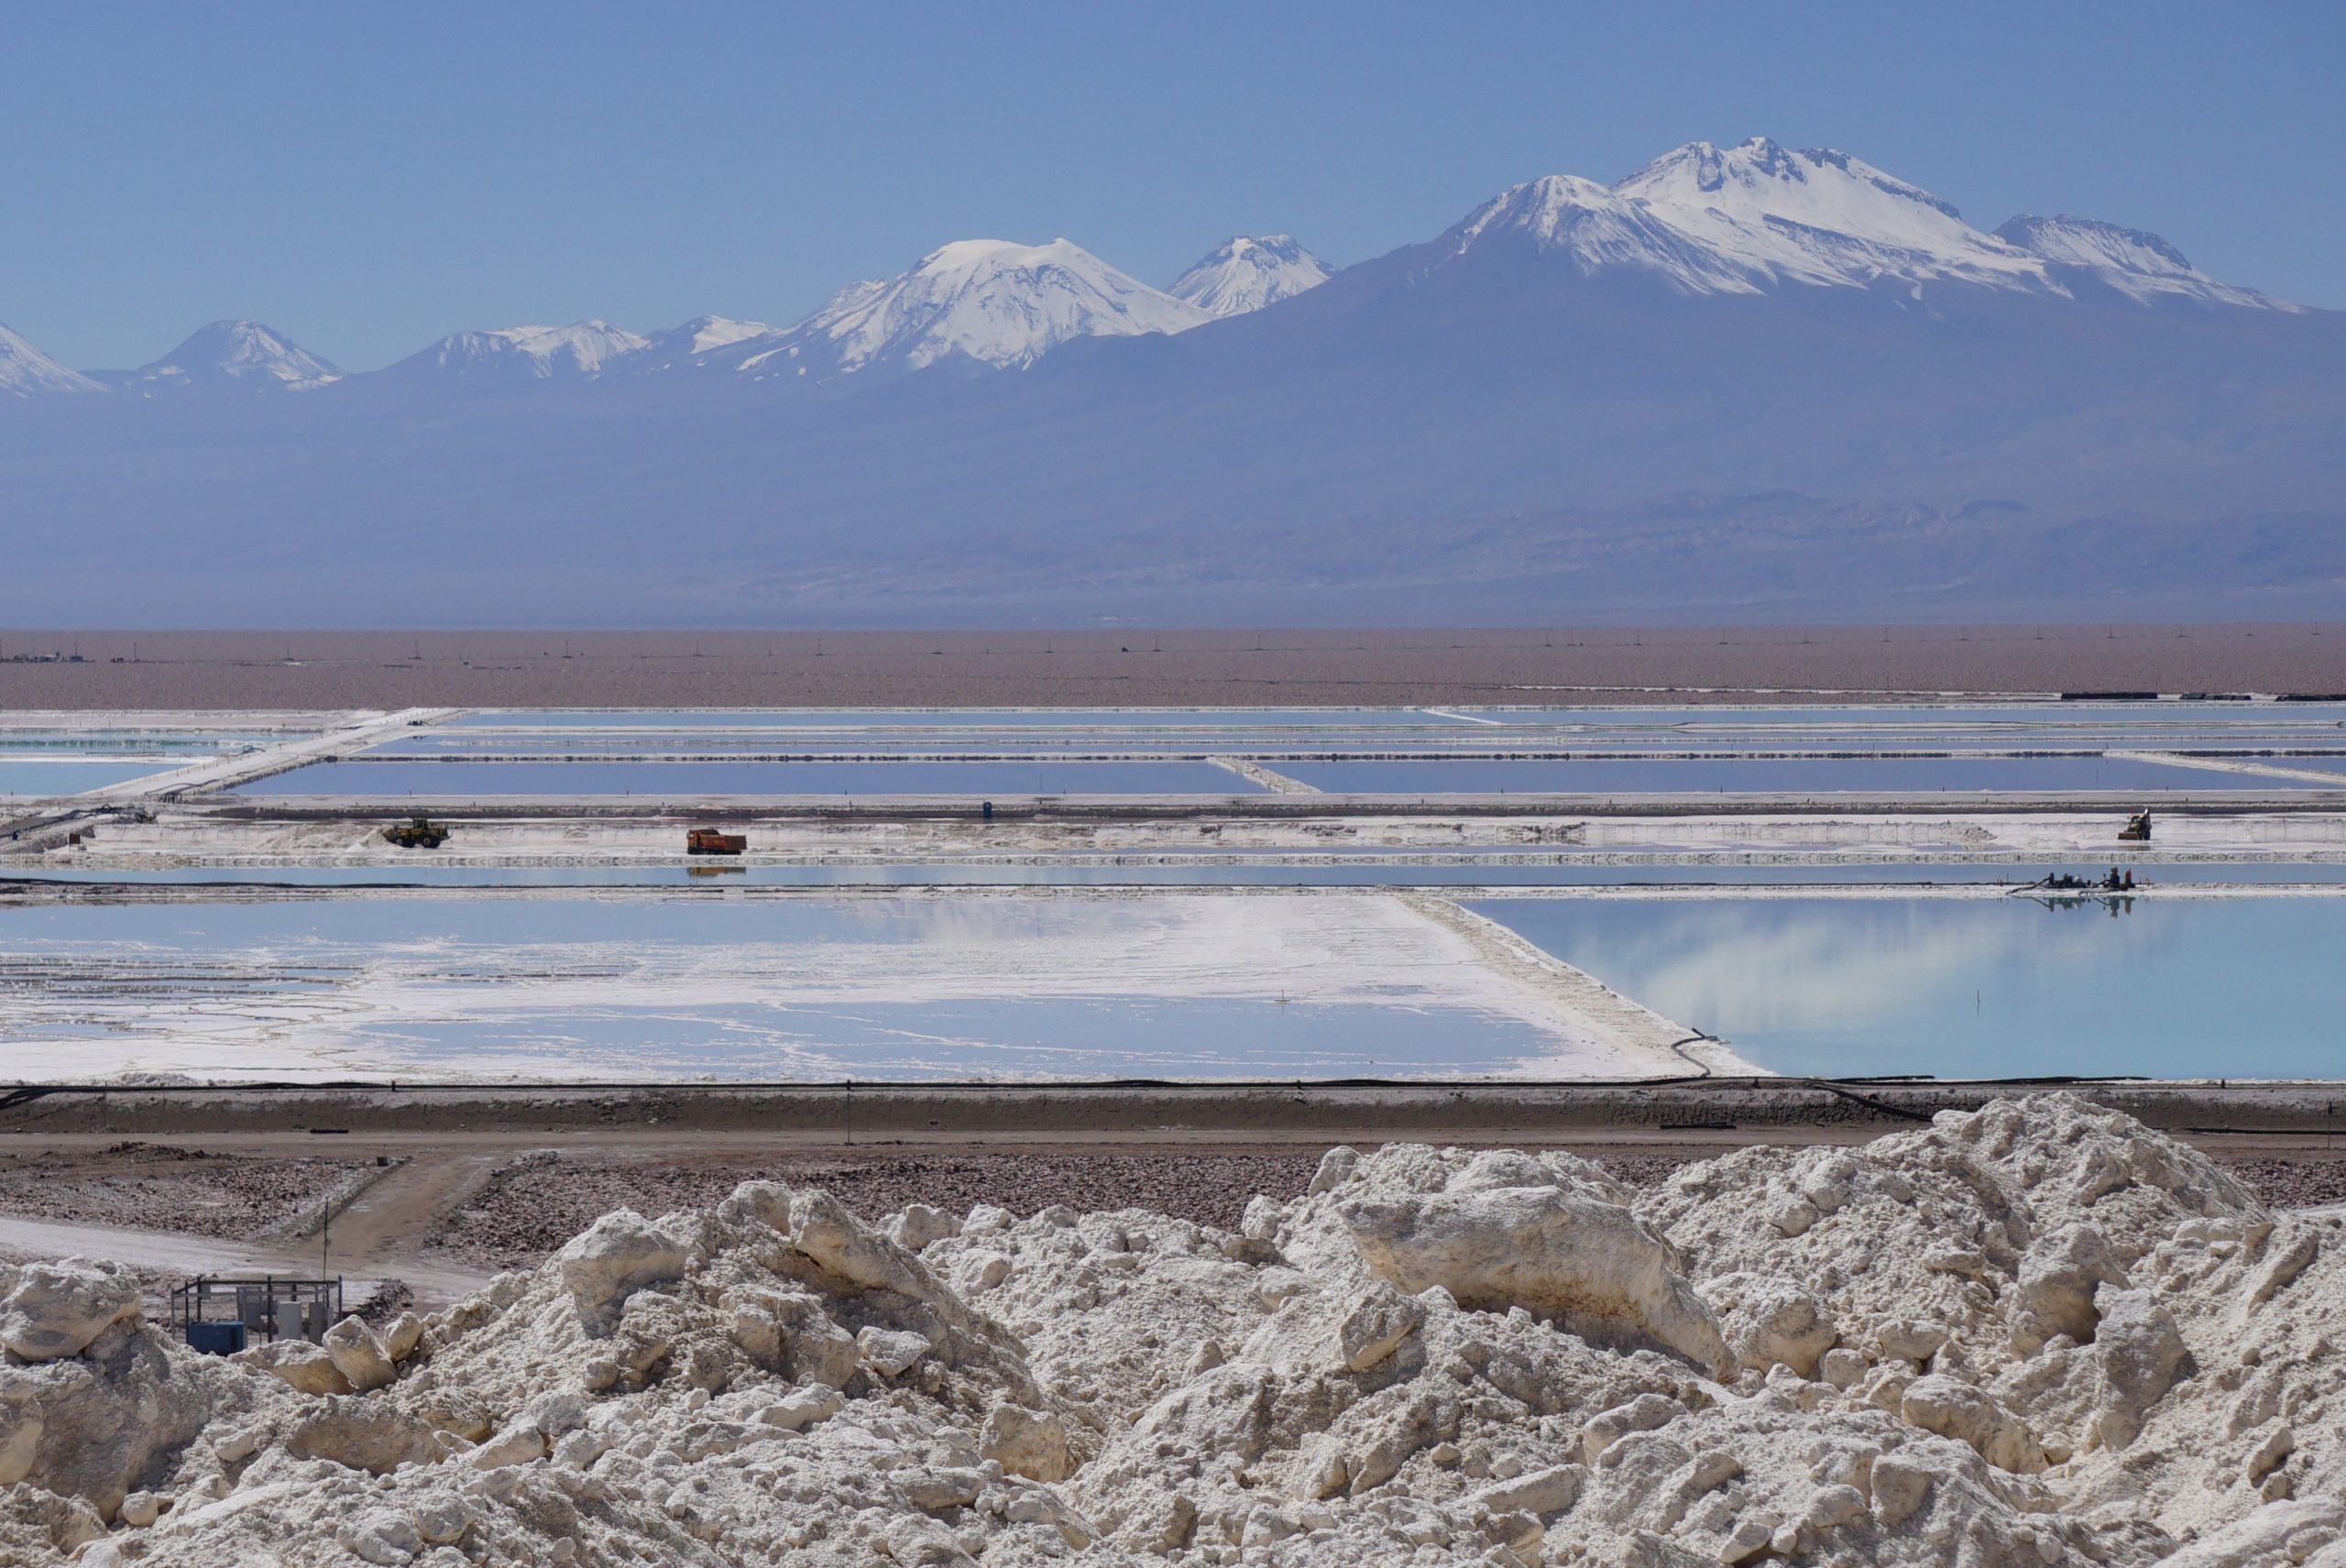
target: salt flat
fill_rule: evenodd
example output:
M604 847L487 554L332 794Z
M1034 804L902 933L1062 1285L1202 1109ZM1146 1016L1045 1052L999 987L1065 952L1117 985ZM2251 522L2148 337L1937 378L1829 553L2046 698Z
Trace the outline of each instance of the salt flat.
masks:
M2297 938L2327 928L2346 854L2346 707L2322 701L2068 702L2012 696L1875 704L1564 707L1529 688L1506 701L1391 707L527 709L425 707L180 716L179 729L220 735L220 755L29 810L0 841L0 1046L27 1080L158 1074L241 1081L334 1078L580 1081L1034 1079L1649 1078L1725 1070L1984 1072L1990 1058L2041 1066L2024 1017L1976 1049L1946 1026L1948 1003L2118 989L2045 1045L2048 1060L2091 1040L2095 1071L2282 1071L2238 1035L2297 1038L2299 1013L2232 1009L2171 1050L2143 1027L2101 1048L2141 982L2215 962L2322 1016L2321 967L2292 957ZM2039 940L2040 909L1988 906L2050 873L2098 875L2120 859L2146 883L2138 925ZM975 772L1043 779L1179 767L1216 782L1214 795L973 794ZM1826 1058L1799 1052L1776 1018L1815 1018L1782 998L1869 998ZM1964 933L1927 966L1890 947L1853 959L1847 930ZM1467 786L1422 797L1310 792L1347 768L1369 789L1426 769ZM685 828L712 823L745 836L747 853L715 865L685 855ZM382 826L418 810L446 820L447 840L429 851L394 847ZM798 788L826 768L898 792L843 800ZM160 722L128 711L84 715L90 740ZM2219 959L2198 936L2220 927L2269 933ZM2159 817L2153 841L2120 846L2118 828L2144 804ZM1583 905L1543 927L1508 913L1529 898ZM26 740L74 739L75 721L52 712L23 726ZM2223 918L2175 912L2219 899L2253 899L2264 912ZM711 777L739 773L759 793L708 798ZM407 797L422 771L458 796ZM1536 774L1563 793L1494 793ZM2033 957L2035 988L2006 983Z
M169 1072L203 1079L824 1079L917 1076L1669 1076L1692 1069L1669 1045L1694 1034L1622 999L1485 919L1431 894L1118 896L1032 890L972 895L729 900L459 896L29 906L9 910L0 1041L35 1080Z

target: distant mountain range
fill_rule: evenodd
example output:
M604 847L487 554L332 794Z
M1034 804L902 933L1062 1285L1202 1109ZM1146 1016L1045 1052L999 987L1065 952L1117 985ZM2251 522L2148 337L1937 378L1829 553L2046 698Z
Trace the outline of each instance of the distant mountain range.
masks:
M0 620L233 624L296 620L652 622L1572 620L1873 616L2336 615L2346 609L2346 319L2209 279L2158 236L2090 219L2023 215L1983 232L1938 198L1845 153L1751 142L1683 146L1614 185L1554 174L1505 191L1433 239L1336 271L1286 235L1229 239L1160 291L1069 242L956 241L894 279L854 283L789 327L711 316L644 335L600 321L459 333L381 370L348 375L256 322L216 323L137 371L75 373L0 327L0 525L22 570L0 583Z
M897 279L849 284L808 318L788 328L710 315L645 336L595 319L563 326L528 326L456 333L370 376L411 386L507 387L664 371L681 367L735 371L751 382L776 378L818 382L861 373L867 381L943 363L976 370L1024 368L1070 338L1171 334L1287 299L1328 279L1332 270L1288 236L1236 236L1219 246L1163 292L1140 282L1064 238L1036 247L993 240L959 241L939 248ZM71 372L0 326L0 392L22 399L111 389L144 396L193 390L255 392L312 390L353 378L261 323L221 320L202 328L162 359L131 371Z

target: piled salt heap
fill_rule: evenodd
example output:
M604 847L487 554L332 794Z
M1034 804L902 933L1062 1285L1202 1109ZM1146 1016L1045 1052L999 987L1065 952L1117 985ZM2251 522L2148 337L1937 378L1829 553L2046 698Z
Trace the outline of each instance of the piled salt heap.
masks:
M754 1182L709 1212L608 1215L533 1273L506 1276L447 1313L223 1362L185 1352L139 1319L129 1282L89 1265L0 1272L0 1563L558 1564L1490 1563L2176 1564L2346 1566L2346 1240L2336 1219L2275 1216L2199 1155L2125 1118L2058 1095L1993 1105L1854 1150L1744 1150L1633 1194L1575 1157L1405 1147L1330 1153L1302 1200L1254 1201L1237 1235L1151 1214L906 1211L870 1229L824 1193Z

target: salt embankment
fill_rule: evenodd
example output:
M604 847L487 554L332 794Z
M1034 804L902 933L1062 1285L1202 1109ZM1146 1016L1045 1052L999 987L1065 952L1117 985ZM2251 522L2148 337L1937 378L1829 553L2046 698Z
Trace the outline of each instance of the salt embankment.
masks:
M507 1275L446 1312L223 1361L191 1354L142 1318L130 1283L98 1265L0 1269L0 1562L27 1564L1036 1563L1581 1563L1662 1568L1719 1563L2345 1565L2346 1222L2270 1211L2204 1157L2117 1113L2051 1095L1993 1104L1857 1148L1745 1149L1634 1193L1577 1157L1407 1146L1330 1153L1302 1198L1255 1201L1236 1233L1141 1212L904 1211L869 1227L822 1190L749 1182L711 1210L606 1216L535 1271Z

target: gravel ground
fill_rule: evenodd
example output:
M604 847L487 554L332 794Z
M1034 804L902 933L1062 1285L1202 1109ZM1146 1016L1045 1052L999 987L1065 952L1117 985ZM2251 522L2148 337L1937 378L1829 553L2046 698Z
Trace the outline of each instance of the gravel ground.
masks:
M1318 1164L1319 1150L1288 1154L985 1155L863 1160L810 1159L691 1165L590 1164L541 1157L501 1173L448 1227L448 1245L499 1267L534 1261L613 1208L626 1206L649 1214L715 1204L742 1180L763 1178L827 1189L861 1214L874 1219L915 1201L962 1213L980 1202L994 1202L1024 1214L1059 1202L1085 1211L1139 1206L1227 1228L1236 1227L1248 1197L1260 1191L1282 1197L1300 1192Z
M762 1178L826 1188L867 1217L876 1218L916 1201L958 1212L988 1201L1025 1213L1058 1202L1085 1211L1138 1205L1225 1228L1236 1228L1248 1198L1259 1192L1285 1199L1301 1191L1321 1157L1317 1147L1288 1151L1057 1153L840 1157L827 1156L663 1163L531 1157L504 1170L444 1228L444 1245L496 1268L531 1265L611 1209L625 1206L647 1213L712 1205L743 1180ZM330 1181L342 1190L372 1173L372 1165L320 1159L214 1157L164 1146L126 1141L98 1156L0 1154L0 1212L51 1221L160 1229L229 1240L252 1241L299 1220ZM2242 1157L2224 1160L2268 1204L2295 1207L2346 1202L2346 1157ZM1588 1150L1625 1183L1641 1187L1665 1179L1694 1152L1614 1147Z
M2222 1163L2249 1185L2263 1201L2275 1207L2308 1207L2346 1202L2346 1158L2294 1160L2264 1157L2223 1158Z
M446 1245L489 1266L509 1267L532 1265L611 1209L625 1206L648 1214L715 1204L742 1180L764 1178L828 1189L865 1218L877 1218L915 1201L958 1213L986 1201L1025 1214L1058 1202L1086 1211L1136 1205L1228 1229L1238 1226L1247 1199L1259 1192L1286 1200L1301 1192L1317 1165L1321 1150L1288 1153L1197 1154L1036 1154L880 1158L870 1160L809 1159L685 1165L586 1163L548 1156L533 1157L500 1173L447 1227ZM2242 1158L2225 1162L2268 1203L2293 1207L2346 1201L2346 1159ZM1665 1153L1627 1154L1608 1150L1597 1157L1618 1179L1636 1187L1661 1181L1694 1156Z
M249 1242L298 1221L318 1205L327 1190L341 1193L373 1169L371 1166L322 1159L258 1159L222 1157L166 1146L126 1141L98 1156L0 1153L0 1212L24 1218L168 1231Z
M866 1218L877 1218L915 1201L959 1213L986 1201L1025 1214L1058 1202L1084 1211L1138 1206L1228 1229L1238 1227L1247 1200L1259 1192L1284 1199L1300 1194L1318 1164L1321 1150L1291 1153L984 1155L844 1161L834 1159L689 1165L589 1164L550 1157L537 1157L501 1172L449 1226L447 1244L499 1268L532 1263L610 1210L623 1205L649 1214L714 1204L743 1180L763 1178L826 1188ZM1603 1162L1625 1181L1638 1186L1664 1178L1684 1161L1680 1156L1606 1156Z

